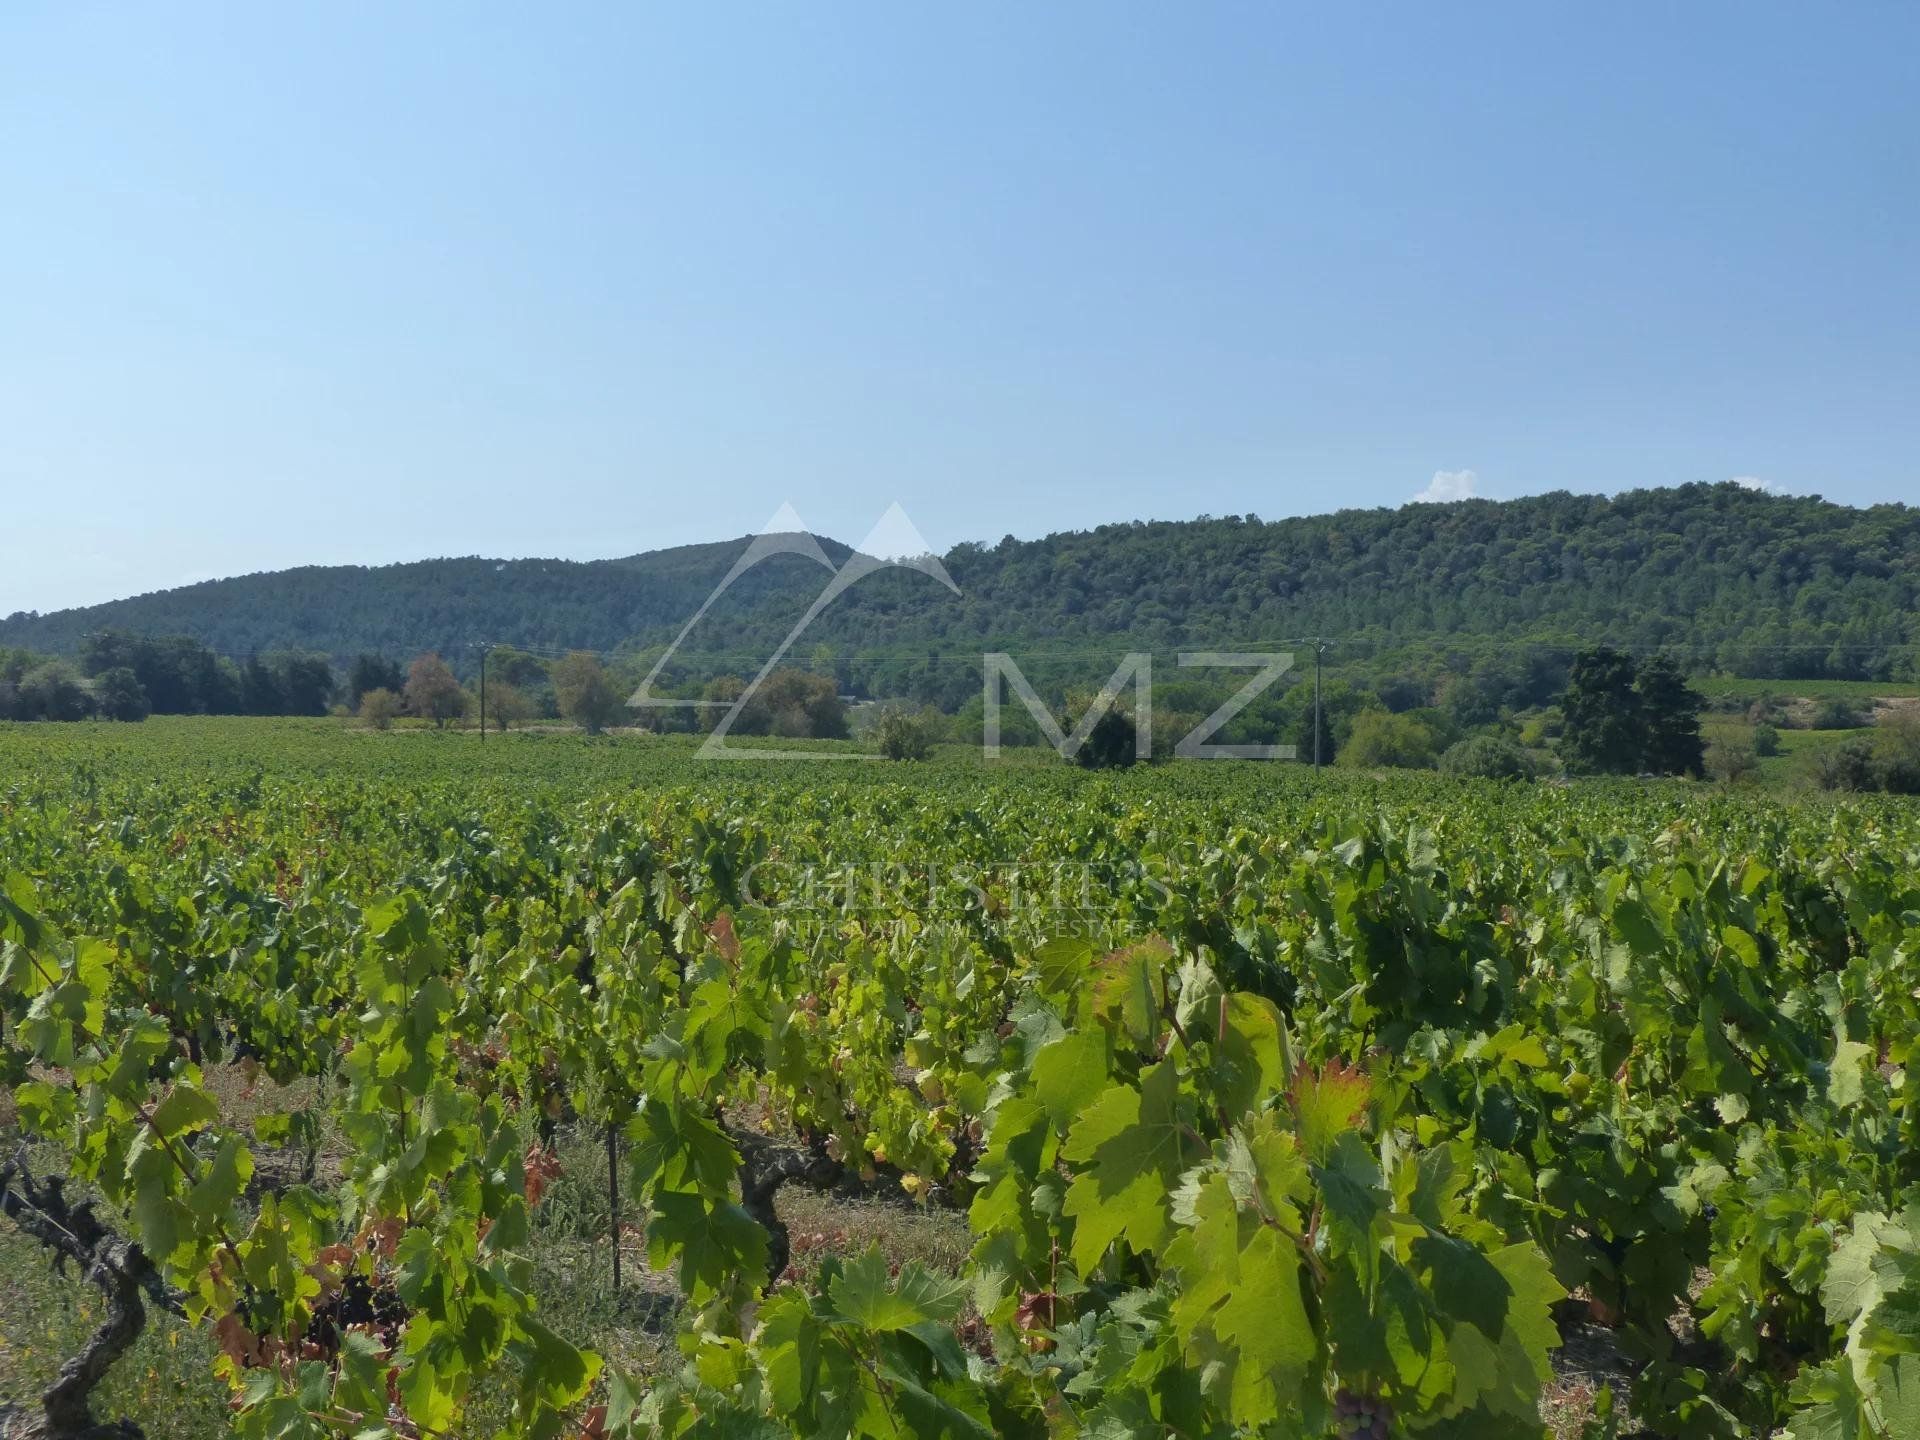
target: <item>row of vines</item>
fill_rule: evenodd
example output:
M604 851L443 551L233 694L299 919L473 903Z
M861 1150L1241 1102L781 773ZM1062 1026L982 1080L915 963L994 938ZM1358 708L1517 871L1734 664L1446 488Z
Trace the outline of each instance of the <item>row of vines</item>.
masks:
M1686 786L1554 788L1309 777L1264 766L1188 766L1129 775L792 765L717 769L666 759L619 780L599 747L373 740L297 763L160 729L120 746L0 734L0 1058L19 1145L0 1167L0 1209L92 1269L125 1330L147 1306L173 1310L216 1337L239 1436L466 1436L475 1389L509 1378L508 1436L1532 1436L1566 1325L1604 1327L1635 1375L1615 1415L1666 1436L1920 1437L1920 1137L1907 1066L1920 1024L1920 813L1875 801L1795 806ZM604 1134L624 1214L678 1292L675 1364L633 1376L542 1321L525 1252L558 1126ZM974 1248L957 1275L868 1253L796 1258L773 1203L786 1185L872 1189L965 1213ZM301 1107L236 1120L208 1077L236 1065L300 1088ZM88 1434L87 1376L77 1376L22 1433ZM345 1144L337 1175L313 1170L322 1132ZM111 1322L74 1371L112 1362Z

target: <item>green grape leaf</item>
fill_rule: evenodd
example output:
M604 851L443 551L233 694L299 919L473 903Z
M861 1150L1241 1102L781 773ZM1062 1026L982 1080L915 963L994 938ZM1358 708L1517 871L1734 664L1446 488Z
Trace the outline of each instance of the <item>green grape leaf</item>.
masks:
M1829 1325L1849 1326L1857 1317L1873 1308L1883 1296L1886 1288L1881 1268L1876 1263L1884 1246L1907 1237L1907 1232L1881 1212L1866 1212L1855 1216L1852 1225L1840 1238L1829 1259L1826 1274L1821 1283L1820 1293Z
M1342 1136L1356 1131L1363 1125L1372 1090L1366 1075L1336 1061L1316 1072L1304 1067L1294 1076L1290 1099L1295 1126L1302 1148L1313 1163L1322 1164Z
M725 1288L731 1276L746 1275L757 1279L765 1275L768 1243L765 1231L737 1203L711 1202L699 1195L661 1190L652 1195L653 1218L647 1229L649 1262L658 1271L679 1260L681 1290L697 1303Z
M508 1347L521 1367L523 1397L559 1409L565 1408L583 1396L599 1373L602 1363L599 1356L590 1351L578 1349L530 1316L522 1315L517 1322L521 1337Z
M1486 1254L1461 1239L1431 1233L1414 1240L1411 1247L1412 1259L1424 1271L1423 1278L1441 1313L1474 1325L1491 1341L1498 1341L1506 1324L1511 1290L1504 1277Z
M937 1278L914 1261L902 1267L897 1282L889 1283L888 1264L877 1243L856 1259L847 1262L828 1286L838 1316L847 1322L872 1331L899 1331L926 1321L951 1319L958 1311L965 1288L964 1282Z
M1169 1317L1195 1367L1205 1367L1216 1350L1225 1350L1230 1371L1230 1414L1235 1423L1259 1428L1295 1407L1295 1395L1319 1347L1305 1308L1299 1281L1300 1259L1294 1243L1254 1212L1242 1210L1226 1175L1214 1174L1203 1184L1194 1205L1197 1222L1169 1243L1164 1259L1181 1280Z
M1226 997L1226 1024L1218 1049L1222 1067L1221 1081L1223 1102L1231 1114L1256 1109L1268 1097L1283 1089L1294 1070L1285 1024L1276 1006L1265 998L1236 991Z
M714 1195L725 1195L739 1174L740 1155L728 1136L707 1116L691 1105L674 1105L654 1095L644 1098L625 1128L633 1146L629 1161L630 1180L636 1191L657 1184L668 1189L695 1189Z
M201 1219L211 1221L223 1214L241 1195L254 1172L253 1158L237 1136L231 1134L223 1137L211 1163L205 1168L187 1196L187 1206Z
M1791 1387L1790 1397L1798 1408L1781 1434L1781 1440L1887 1440L1867 1411L1867 1398L1860 1389L1851 1363L1845 1357L1814 1369L1804 1370Z
M1124 1239L1137 1254L1153 1253L1165 1242L1171 1227L1169 1198L1192 1147L1178 1114L1178 1074L1170 1062L1146 1068L1139 1091L1127 1085L1112 1085L1083 1110L1069 1134L1063 1152L1066 1159L1083 1167L1068 1188L1064 1214L1076 1221L1071 1252L1077 1268L1089 1274L1115 1239Z
M1109 1076L1109 1040L1103 1028L1089 1026L1056 1039L1037 1052L1032 1069L1032 1086L1036 1099L1044 1106L1056 1130L1064 1131L1079 1112L1106 1086Z
M754 1347L765 1374L773 1407L780 1414L796 1414L812 1399L817 1372L821 1325L804 1293L789 1286L768 1299L760 1309Z
M1166 992L1165 967L1172 952L1163 940L1146 940L1102 957L1097 963L1089 995L1092 1014L1117 1023L1122 1031L1142 1052L1151 1048L1159 1031Z
M1081 937L1062 936L1048 941L1033 952L1032 963L1038 975L1040 988L1044 993L1057 994L1077 988L1093 962L1093 948L1089 941Z
M1713 998L1702 1001L1699 1021L1689 1033L1686 1048L1686 1066L1682 1082L1695 1092L1709 1095L1746 1094L1751 1086L1752 1077L1746 1065L1726 1037L1720 1006Z
M1872 1047L1863 1042L1840 1040L1836 1047L1834 1058L1829 1068L1827 1091L1828 1098L1836 1107L1846 1108L1859 1102L1865 1095L1865 1077L1873 1052Z
M202 1128L215 1122L219 1115L217 1102L207 1093L190 1084L183 1082L174 1086L170 1093L152 1110L152 1125L159 1134L169 1140Z

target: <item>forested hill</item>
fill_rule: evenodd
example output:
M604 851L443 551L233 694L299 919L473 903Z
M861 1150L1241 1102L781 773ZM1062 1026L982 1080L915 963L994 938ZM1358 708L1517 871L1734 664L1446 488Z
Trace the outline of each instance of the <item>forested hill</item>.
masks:
M43 615L17 613L0 621L0 644L53 654L78 654L86 634L109 630L154 636L186 635L227 656L294 650L316 651L343 658L369 652L402 658L433 649L457 663L481 641L537 648L612 650L640 636L672 632L694 613L750 542L744 539L654 551L618 560L444 558L381 566L313 566L229 578ZM789 594L810 596L827 573L812 561L782 554L744 574L728 592L734 612L786 611ZM837 563L850 554L846 546L822 537L819 543Z
M1920 630L1920 509L1898 504L1861 509L1723 484L1625 492L1614 497L1557 493L1504 502L1474 500L1261 522L1253 517L1119 524L1032 540L960 545L942 558L962 593L956 597L922 574L890 570L860 581L809 628L802 646L904 658L1084 642L1109 647L1229 649L1317 633L1340 637L1349 655L1521 640L1573 645L1605 640L1641 649L1673 647L1695 662L1747 675L1911 678ZM91 630L190 635L227 654L294 648L403 657L432 648L455 657L480 640L538 648L608 649L664 643L695 610L748 543L745 539L604 561L444 559L378 568L310 568L218 581L72 611L0 620L0 645L71 654ZM745 576L696 632L696 647L745 658L776 645L828 578L812 561L783 555ZM822 541L837 561L846 547Z

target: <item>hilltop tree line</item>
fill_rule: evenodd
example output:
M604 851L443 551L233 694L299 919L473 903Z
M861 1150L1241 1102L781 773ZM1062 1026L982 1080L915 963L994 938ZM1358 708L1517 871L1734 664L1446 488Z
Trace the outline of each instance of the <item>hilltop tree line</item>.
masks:
M914 571L886 570L860 581L819 615L806 641L831 648L838 692L930 703L952 714L978 689L981 652L1115 655L1130 650L1257 649L1290 636L1336 635L1348 672L1370 686L1404 675L1429 686L1477 662L1525 651L1564 674L1578 651L1605 644L1638 655L1669 652L1687 671L1784 678L1916 679L1920 642L1920 510L1897 504L1860 509L1722 484L1597 495L1554 493L1505 502L1477 500L1268 521L1249 516L1114 525L1034 539L958 545L942 557L959 595ZM110 629L189 636L224 653L463 654L474 635L547 653L562 647L658 654L744 551L745 539L591 563L449 559L378 568L320 567L215 582L80 610L0 619L0 642L77 658L89 633ZM676 658L696 685L742 670L739 654L771 655L827 579L814 561L786 554L746 573L718 602ZM1086 682L1062 660L1057 685ZM844 560L846 547L821 541L831 560Z

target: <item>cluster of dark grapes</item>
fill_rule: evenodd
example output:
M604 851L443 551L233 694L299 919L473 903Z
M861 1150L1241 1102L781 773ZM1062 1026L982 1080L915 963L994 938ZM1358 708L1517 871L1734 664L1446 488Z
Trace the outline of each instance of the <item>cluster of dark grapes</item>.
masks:
M1386 1401L1376 1396L1357 1395L1343 1389L1337 1392L1334 1403L1337 1431L1340 1440L1388 1440L1392 1413Z
M358 1273L348 1276L339 1290L314 1306L309 1338L328 1357L338 1353L343 1329L361 1327L370 1331L390 1349L397 1346L409 1314L407 1307L387 1284L376 1286Z

